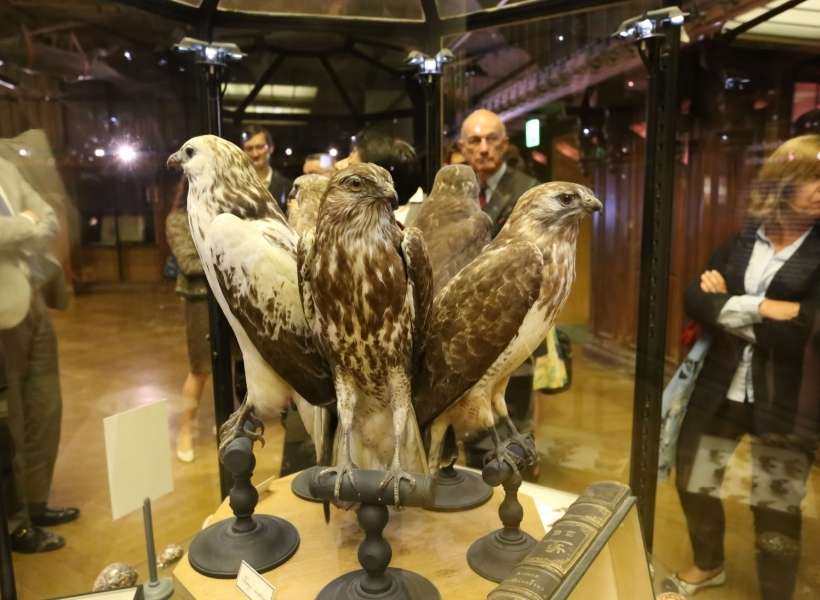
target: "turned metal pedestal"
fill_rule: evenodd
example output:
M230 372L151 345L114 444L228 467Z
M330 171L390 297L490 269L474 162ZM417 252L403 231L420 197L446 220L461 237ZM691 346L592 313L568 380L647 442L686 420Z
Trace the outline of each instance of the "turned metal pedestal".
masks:
M324 467L318 466L314 466L303 470L294 477L291 484L291 490L293 494L302 499L311 502L322 502L322 499L313 496L310 490L310 483L315 476Z
M517 441L507 441L500 450L509 450L508 454L516 463L516 467L493 456L485 465L481 475L488 485L496 486L501 484L506 492L498 512L503 527L480 538L471 545L467 553L468 564L478 575L495 582L500 582L511 573L513 569L536 545L536 540L519 528L523 517L523 508L518 499L517 493L522 481L519 471L531 462L534 451L534 444L532 448L520 445Z
M188 555L191 566L200 573L214 578L235 578L243 560L259 572L265 572L287 561L296 551L300 542L299 534L293 525L283 519L268 515L255 515L254 510L258 500L258 493L251 483L251 478L255 464L251 439L240 437L231 442L222 457L222 463L232 475L234 482L230 492L230 502L235 518L218 522L201 531L191 543Z
M385 488L381 488L380 483L385 475L383 471L353 470L354 486L346 476L340 488L339 501L360 503L357 513L358 521L366 536L358 548L358 559L363 569L347 573L330 582L317 596L317 600L440 600L440 595L432 583L421 575L402 569L388 568L393 552L383 533L389 519L388 506L394 503L392 482ZM432 481L428 476L416 475L416 483L414 487L405 481L401 481L399 498L402 506L423 506L430 502ZM336 474L316 475L310 486L312 495L324 499L333 499Z
M481 505L488 501L493 495L492 487L485 484L481 477L473 472L456 468L452 464L440 470L433 480L434 490L432 502L426 508L430 510L442 512L453 512L471 509Z

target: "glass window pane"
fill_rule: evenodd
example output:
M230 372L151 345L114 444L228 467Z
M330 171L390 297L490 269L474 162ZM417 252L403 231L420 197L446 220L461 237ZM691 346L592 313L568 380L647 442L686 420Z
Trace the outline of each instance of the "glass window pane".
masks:
M244 0L220 0L218 10L271 15L309 15L325 17L359 18L411 21L424 21L424 15L420 2L415 0Z
M441 18L450 18L464 16L475 13L493 10L502 10L507 7L524 4L548 3L548 0L436 0L439 14Z

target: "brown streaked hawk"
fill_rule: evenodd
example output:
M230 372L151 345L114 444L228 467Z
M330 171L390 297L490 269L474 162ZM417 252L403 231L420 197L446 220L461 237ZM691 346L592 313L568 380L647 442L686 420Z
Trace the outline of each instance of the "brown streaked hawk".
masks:
M466 165L446 165L437 174L430 194L423 202L413 226L419 228L423 233L433 273L434 297L455 274L476 257L479 253L492 239L493 220L479 208L479 185L474 170Z
M311 321L318 345L332 369L336 392L339 429L333 446L337 496L344 475L353 479L352 467L388 470L382 484L385 488L392 480L396 503L401 479L415 481L409 472L426 472L427 463L411 401L410 378L426 325L431 299L431 273L421 233L413 227L402 231L392 215L397 198L389 172L374 164L362 163L341 170L332 177L323 200L314 234L307 234L300 239L298 255L301 292L307 319Z
M454 458L442 456L443 442L448 429L452 427L457 440L472 432L491 428L497 449L501 443L494 426L497 417L504 418L514 434L518 434L508 415L504 395L511 373L527 359L542 340L568 296L575 274L575 248L581 219L587 214L600 209L602 204L587 187L571 183L553 182L534 187L522 195L504 228L479 256L456 275L434 299L421 365L414 380L414 399L419 425L430 432L429 466L433 472ZM501 459L516 463L502 452Z

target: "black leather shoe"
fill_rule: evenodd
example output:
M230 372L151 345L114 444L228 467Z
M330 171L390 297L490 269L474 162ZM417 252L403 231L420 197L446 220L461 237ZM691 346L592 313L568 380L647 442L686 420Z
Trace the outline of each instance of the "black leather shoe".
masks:
M80 513L79 509L74 507L46 507L45 511L37 515L31 514L30 517L32 524L36 526L53 526L70 522L78 518Z
M65 545L65 541L63 537L36 526L30 527L18 527L11 536L11 547L14 552L23 553L36 553L52 551L61 548Z

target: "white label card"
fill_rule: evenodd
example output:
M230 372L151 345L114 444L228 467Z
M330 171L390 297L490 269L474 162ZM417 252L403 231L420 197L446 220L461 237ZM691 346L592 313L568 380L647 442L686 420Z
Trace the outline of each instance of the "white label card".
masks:
M160 400L107 417L103 420L110 495L113 519L117 519L142 508L145 497L154 500L173 491L173 482L169 436L168 431L169 409L167 400Z
M237 575L237 586L249 600L274 600L276 596L276 587L261 576L255 569L243 560Z

